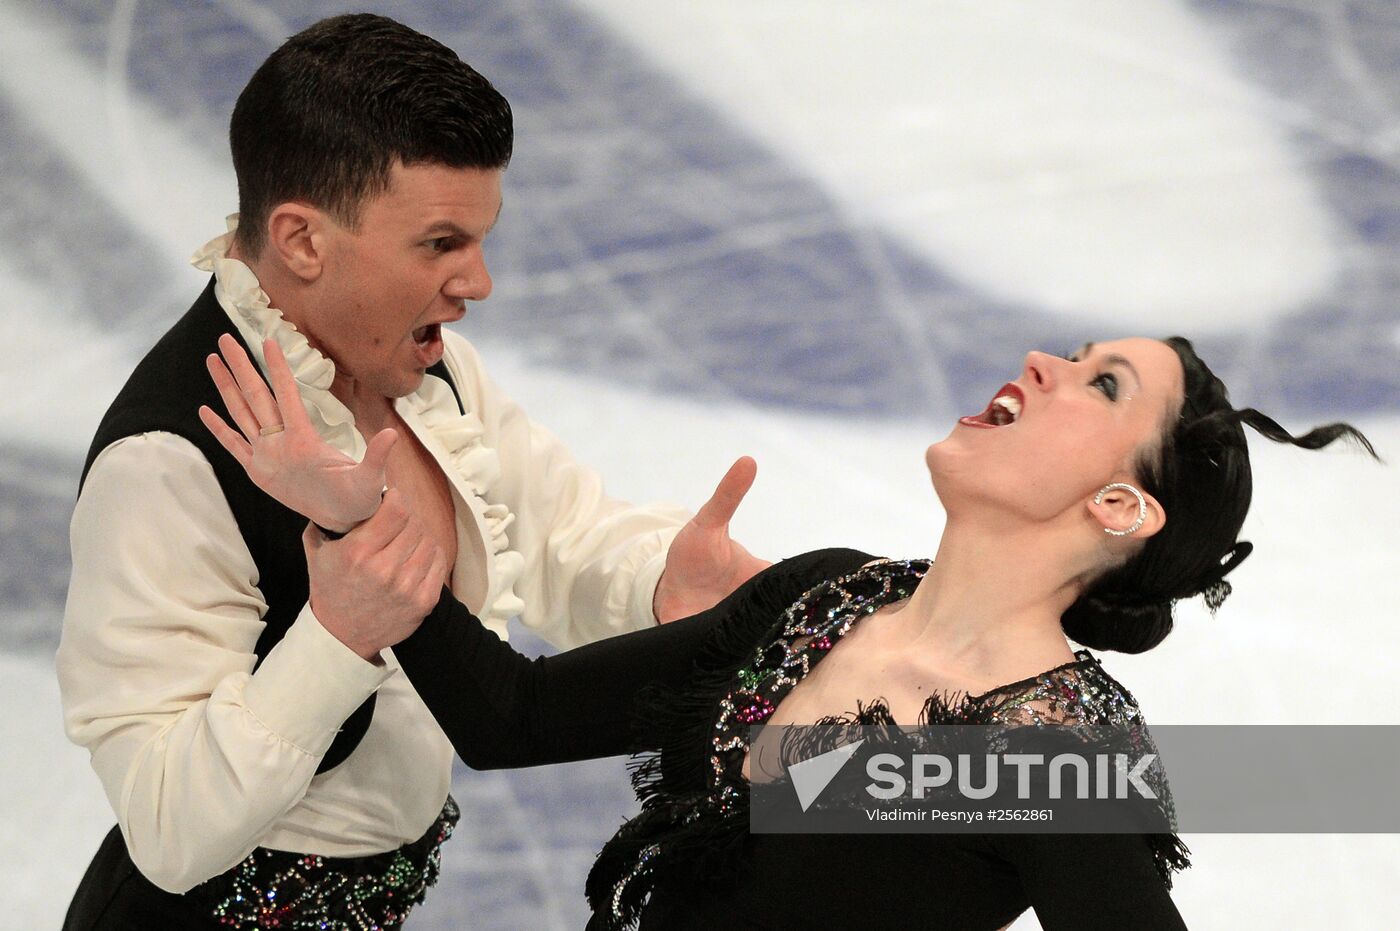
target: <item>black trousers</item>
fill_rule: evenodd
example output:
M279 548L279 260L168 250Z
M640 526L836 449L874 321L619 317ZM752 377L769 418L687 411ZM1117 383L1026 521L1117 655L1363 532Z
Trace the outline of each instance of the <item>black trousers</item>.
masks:
M131 860L119 829L115 825L105 838L82 880L68 910L62 931L186 931L201 931L219 927L204 902L159 889L142 875Z

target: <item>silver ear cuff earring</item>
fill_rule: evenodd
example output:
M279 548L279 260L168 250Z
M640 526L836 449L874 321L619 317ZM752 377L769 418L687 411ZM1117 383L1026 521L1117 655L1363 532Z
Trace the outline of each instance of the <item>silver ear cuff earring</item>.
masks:
M1137 532L1144 524L1147 512L1147 506L1145 498L1141 492L1132 485L1124 483L1111 483L1099 490L1094 499L1095 505L1101 505L1106 494L1114 490L1121 490L1131 493L1138 501L1138 517L1132 525L1123 530L1117 530L1110 528L1104 528L1105 533L1115 536L1126 536Z

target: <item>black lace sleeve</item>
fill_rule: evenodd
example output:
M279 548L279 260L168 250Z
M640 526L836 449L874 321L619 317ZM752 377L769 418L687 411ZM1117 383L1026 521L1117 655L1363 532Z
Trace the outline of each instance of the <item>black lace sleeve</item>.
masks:
M658 747L666 736L644 726L648 717L637 708L637 697L649 686L683 687L695 670L695 658L715 636L752 643L777 620L770 608L774 591L791 592L789 602L828 576L843 574L872 557L852 550L828 549L785 560L761 572L711 610L672 623L614 637L548 657L527 659L490 631L445 589L439 604L413 635L393 649L397 660L465 763L476 769L522 767L617 755Z

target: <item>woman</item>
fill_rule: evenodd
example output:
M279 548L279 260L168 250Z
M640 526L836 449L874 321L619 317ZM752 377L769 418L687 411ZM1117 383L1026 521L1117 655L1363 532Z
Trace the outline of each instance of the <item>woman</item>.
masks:
M1086 650L1072 652L1067 639L1091 648L1141 652L1161 642L1171 630L1173 602L1200 594L1214 610L1230 589L1224 578L1252 549L1236 539L1249 505L1251 480L1243 423L1275 441L1316 449L1344 436L1375 452L1355 428L1335 423L1295 438L1258 411L1232 409L1225 388L1182 338L1090 344L1066 360L1032 351L1019 377L927 451L928 468L948 520L934 561L891 562L848 550L826 550L784 561L760 573L715 608L690 618L530 662L502 643L449 594L393 653L464 759L475 768L532 765L659 749L635 774L643 809L603 848L586 887L598 927L802 926L1000 928L1032 906L1044 927L1182 928L1169 894L1171 872L1187 865L1186 849L1172 835L748 835L748 724L889 723L1133 724L1142 720L1135 701ZM219 423L225 444L248 465L261 445L273 457L278 434L245 428L246 441ZM219 379L225 402L248 425L249 405L224 372ZM242 382L264 411L267 391L255 377ZM290 377L270 350L272 382ZM290 403L278 411L289 423L301 410Z

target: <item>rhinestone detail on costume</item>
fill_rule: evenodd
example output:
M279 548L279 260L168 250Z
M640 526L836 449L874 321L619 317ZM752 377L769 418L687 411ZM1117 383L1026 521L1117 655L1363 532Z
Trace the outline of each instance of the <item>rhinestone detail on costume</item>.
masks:
M747 727L767 719L786 692L809 674L814 664L848 632L858 618L867 616L885 605L908 597L929 566L927 560L876 563L842 578L823 582L807 592L784 612L780 637L757 650L753 661L738 671L736 687L720 703L711 743L711 788L702 805L687 812L682 822L688 823L707 815L706 808L724 817L738 812L746 795L741 781L728 780L722 754L747 748ZM614 885L611 903L613 921L625 923L621 900L628 885L651 872L663 851L660 844L651 844L643 850L630 870ZM796 639L809 636L810 642L798 646Z
M741 769L749 747L748 727L766 721L789 691L863 618L911 595L932 564L927 560L876 562L848 575L816 585L783 612L778 635L756 648L752 659L736 672L730 691L720 700L709 738L707 777L708 791L698 798L677 799L679 825L689 825L702 818L741 819L747 816L748 786ZM934 693L925 705L922 724L999 724L1015 726L1058 724L1109 724L1128 726L1142 723L1142 716L1134 698L1106 674L1089 652L1080 650L1073 662L978 695ZM612 927L632 927L637 917L628 915L621 900L630 885L653 874L667 850L664 842L648 844L613 888L611 904ZM894 724L885 705L878 701L840 719L832 717L816 723ZM1172 801L1165 797L1169 821L1176 824Z
M757 649L752 660L737 673L737 687L721 700L711 742L710 775L712 789L719 794L727 778L742 778L740 768L748 746L748 727L768 719L782 699L852 628L856 622L886 606L909 597L931 564L926 560L876 562L842 578L826 581L810 590L784 612L780 636ZM726 814L729 808L720 799L717 807Z
M421 840L388 854L362 859L373 862L375 867L364 872L340 866L357 862L259 848L228 872L210 882L225 884L211 911L217 927L245 931L272 929L291 931L388 931L400 928L408 913L424 900L427 888L435 884L440 870L440 847L451 835L461 813L450 795L437 821Z

